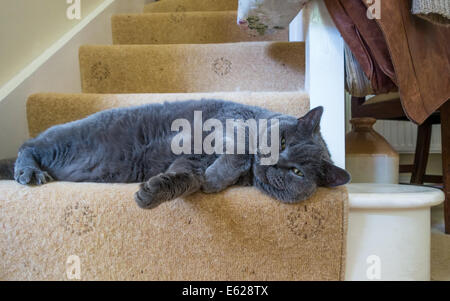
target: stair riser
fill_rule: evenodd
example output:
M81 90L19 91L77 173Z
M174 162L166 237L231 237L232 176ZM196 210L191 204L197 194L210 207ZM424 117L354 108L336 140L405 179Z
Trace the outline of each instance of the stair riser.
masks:
M173 12L196 11L220 11L237 10L238 4L238 0L165 0L163 1L147 4L144 9L144 12Z
M241 29L236 23L237 17L237 12L190 12L188 13L164 13L116 15L112 17L112 26L113 40L114 44L187 44L191 43L195 44L210 43L228 43L246 41L288 41L289 37L288 29L272 35L249 34Z
M133 195L139 188L139 184L102 184L58 182L31 188L7 181L0 181L0 207L2 211L2 231L0 237L0 247L2 251L0 280L68 280L67 274L77 270L82 281L93 280L173 280L192 281L219 280L223 281L326 280L343 280L343 258L345 243L346 189L320 189L311 199L295 204L283 204L262 194L255 189L246 187L231 188L216 194L197 194L165 203L152 210L141 210L134 202Z
M126 46L81 46L80 51L80 66L83 92L88 93L177 93L200 92L245 91L299 91L304 89L305 60L304 43L264 42L255 43L180 45Z
M300 117L304 115L309 109L309 98L307 94L296 92L273 93L269 92L265 93L199 93L177 94L121 94L117 95L103 94L59 94L47 93L37 94L30 96L27 102L27 116L30 135L34 137L48 128L54 125L61 124L84 118L97 112L118 107L134 106L152 103L161 103L167 101L196 100L205 99L222 99L246 104L260 106L278 112Z

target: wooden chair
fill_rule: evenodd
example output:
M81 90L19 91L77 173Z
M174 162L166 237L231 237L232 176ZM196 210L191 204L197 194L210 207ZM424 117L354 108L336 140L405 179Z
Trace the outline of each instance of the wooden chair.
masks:
M439 110L435 112L423 123L418 127L417 140L414 159L414 163L410 165L400 165L400 173L412 173L410 184L419 185L426 183L442 183L444 192L446 197L444 205L445 225L445 232L450 235L450 100L448 100ZM351 106L351 112L352 118L365 117L372 117L381 120L409 120L403 110L398 93L388 93L390 94L378 95L366 101L366 97L352 97ZM430 146L432 129L432 124L441 124L442 140L442 156L443 176L433 175L427 175L426 172Z

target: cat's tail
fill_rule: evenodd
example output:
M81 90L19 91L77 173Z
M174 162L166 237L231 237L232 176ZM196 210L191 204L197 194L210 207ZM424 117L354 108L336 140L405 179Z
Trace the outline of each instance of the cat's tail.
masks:
M16 159L3 159L5 160L0 160L0 180L14 180L14 166Z

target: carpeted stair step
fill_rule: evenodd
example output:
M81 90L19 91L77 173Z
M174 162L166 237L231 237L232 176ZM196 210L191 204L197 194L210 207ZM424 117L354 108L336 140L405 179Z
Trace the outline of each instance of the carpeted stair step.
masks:
M196 11L218 11L237 10L238 6L238 0L164 0L147 4L144 8L144 12L173 12Z
M304 89L305 61L305 45L301 42L247 42L243 43L213 44L134 45L94 46L81 46L79 53L82 87L83 93L177 93L200 92L245 91L299 91Z
M1 224L4 230L0 232L0 247L2 251L2 268L0 280L67 280L67 260L80 260L80 280L344 280L346 221L348 208L346 188L330 189L321 188L311 199L295 204L283 204L250 187L233 187L216 194L197 194L165 203L153 210L141 210L134 202L133 196L140 184L108 184L55 182L39 187L22 186L12 181L0 181L0 205L2 209ZM221 98L263 107L301 117L308 109L308 97L304 93L296 92L238 93L226 93L110 95L102 94L35 94L28 99L27 109L31 133L35 134L56 123L71 121L107 108L186 99Z
M224 93L197 93L175 94L66 94L44 93L31 95L28 99L27 104L27 116L30 135L34 137L51 126L81 119L99 111L119 107L140 105L150 103L161 103L165 101L212 99L222 99L252 105L256 105L264 107L271 110L300 117L304 115L309 109L309 99L308 95L302 92L226 92Z
M11 181L0 181L0 224L2 228L0 232L1 265L0 280L68 280L67 273L71 271L79 271L80 280L298 280L344 280L346 197L345 188L331 189L319 189L318 193L308 200L294 205L281 203L264 195L253 188L235 187L220 193L207 195L200 193L184 198L165 203L152 210L142 210L134 203L133 194L139 188L139 184L105 184L56 182L38 187L23 186ZM76 262L81 264L77 270Z
M276 34L270 35L249 34L245 31L241 30L236 23L237 15L236 11L219 11L215 12L193 12L171 13L129 14L114 15L112 18L112 26L113 40L114 44L174 44L228 43L246 41L288 41L289 37L288 30L282 31Z

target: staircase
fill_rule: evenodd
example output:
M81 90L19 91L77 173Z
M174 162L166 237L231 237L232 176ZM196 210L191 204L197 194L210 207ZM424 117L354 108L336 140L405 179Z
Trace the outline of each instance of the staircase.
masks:
M133 194L138 188L138 184L53 183L39 187L26 187L4 180L0 184L1 226L5 229L0 236L2 259L0 279L53 280L66 279L65 263L70 255L77 255L82 261L82 279L129 280L343 280L343 255L345 231L346 193L341 189L320 189L311 200L295 205L281 204L251 188L235 187L214 195L197 194L185 199L166 203L154 210L141 210L134 204ZM286 114L301 116L309 110L309 98L305 90L305 44L300 42L288 42L288 31L271 36L247 35L236 26L237 0L164 0L146 5L143 14L116 15L111 19L114 45L85 45L78 50L83 94L38 93L30 96L27 103L27 115L30 135L35 136L53 125L76 120L105 109L166 101L209 98L219 98L263 107Z

